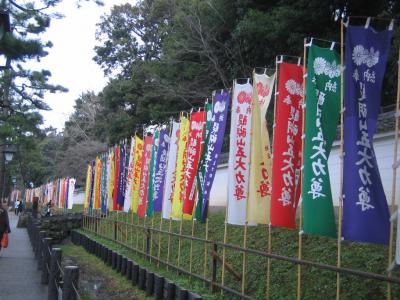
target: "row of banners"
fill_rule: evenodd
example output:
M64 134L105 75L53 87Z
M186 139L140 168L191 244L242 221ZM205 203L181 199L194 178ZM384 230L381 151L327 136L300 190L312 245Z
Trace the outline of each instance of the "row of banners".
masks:
M266 116L275 84L276 74L270 75L253 73L252 85L249 80L245 83L234 82L232 92L222 91L214 93L211 103L207 103L203 111L190 113L189 117L181 115L179 123L172 122L169 134L166 128L160 127L142 139L137 136L112 148L109 152L98 157L88 166L86 186L86 207L101 209L104 213L108 210L132 211L142 217L161 211L164 218L206 220L210 194L222 145L230 105L231 114L228 185L227 223L239 225L271 224L276 227L296 228L296 211L301 198L303 206L304 233L335 237L337 233L328 167L328 160L340 118L341 72L340 58L334 47L324 48L311 44L307 48L308 55L305 75L302 64L278 63L273 150L268 135ZM348 26L346 33L344 112L344 141L343 238L349 240L387 244L389 240L389 210L380 177L373 146L373 140L380 103L380 96L392 33L391 29L379 33L368 27Z
M71 209L74 203L74 197L75 185L76 179L68 177L66 178L60 178L36 188L26 189L25 194L25 202L33 202L33 198L37 197L39 203L46 204L50 202L53 207Z

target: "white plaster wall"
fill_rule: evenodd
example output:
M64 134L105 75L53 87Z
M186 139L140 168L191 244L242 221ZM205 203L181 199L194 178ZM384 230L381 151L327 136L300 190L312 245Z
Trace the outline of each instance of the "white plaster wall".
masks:
M378 134L375 136L374 147L376 156L384 189L388 202L390 205L392 190L392 181L393 173L392 169L394 149L394 133L387 133L383 134ZM228 178L227 174L228 170L228 165L226 164L220 166L217 170L213 186L212 187L210 197L210 206L225 206L227 199L227 192ZM331 154L328 162L331 184L332 194L334 205L338 206L339 202L340 174L340 161L339 157L340 147L339 142L335 142L332 148ZM400 194L400 168L398 168L398 174L396 182L397 192L396 202L397 202ZM398 159L400 159L400 146L398 152Z

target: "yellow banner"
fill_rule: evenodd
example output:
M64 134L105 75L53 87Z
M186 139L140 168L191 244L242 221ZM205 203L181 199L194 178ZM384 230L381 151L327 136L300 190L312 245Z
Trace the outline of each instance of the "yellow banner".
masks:
M134 164L133 162L134 167L133 176L132 191L131 196L132 194L131 205L131 209L133 213L137 213L139 202L140 183L142 164L143 146L143 140L136 136L135 137L135 141Z
M107 177L108 175L107 182L107 189L108 203L107 205L108 211L113 211L113 199L114 183L115 169L114 154L114 150L113 148L109 154L107 162Z
M248 200L247 207L247 221L250 223L269 224L270 220L271 179L271 163L270 142L267 127L266 113L270 102L275 80L275 72L271 77L265 74L257 74L253 71L253 88L252 107L253 113L251 135L252 133L251 144L250 175Z
M173 194L172 203L171 217L175 219L182 219L182 210L184 198L184 192L185 190L184 185L185 179L184 181L185 172L184 174L185 162L185 158L186 150L189 128L190 123L186 117L182 116L181 118L180 127L177 159L176 166L175 181Z
M94 206L92 206L96 209L100 208L100 190L101 180L102 164L101 159L98 157L96 157L96 162L95 181L95 187L94 202Z
M92 169L91 164L88 165L86 181L85 194L85 198L84 207L85 209L89 208L90 190L91 183L91 179Z

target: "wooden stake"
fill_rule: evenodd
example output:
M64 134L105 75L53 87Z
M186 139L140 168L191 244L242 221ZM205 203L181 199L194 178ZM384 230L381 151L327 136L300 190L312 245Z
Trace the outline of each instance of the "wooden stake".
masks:
M305 82L306 70L306 57L307 53L306 46L307 40L305 37L304 41L303 52L303 94L302 117L302 130L301 151L302 155L301 156L300 183L304 182L303 181L303 175L304 153L304 139L305 135L304 134L305 129L306 105L305 107L306 101L306 89L305 91L306 86ZM298 259L301 260L302 258L302 238L303 222L302 203L300 202L298 207L300 216L299 225L299 238ZM297 299L300 300L301 298L301 274L302 268L299 263L297 266L298 271L297 282ZM300 199L302 199L302 183L299 188L300 188Z
M153 239L152 235L153 231L151 230L150 233L151 231L150 242L150 263L152 259L151 260L152 253ZM151 229L153 229L154 227L154 211L153 214L151 218Z
M396 213L395 203L396 195L397 173L397 169L396 165L398 158L398 151L399 129L400 97L400 51L399 49L398 68L397 91L396 103L395 120L395 129L394 150L392 172L392 177L391 200L391 207L390 205L391 217ZM391 219L390 230L389 252L388 255L388 265L389 269L392 263L393 252L394 234L394 227L395 219ZM388 282L387 287L387 299L390 300L391 298L391 283ZM388 276L392 276L392 272L389 271Z
M130 230L130 236L131 244L130 242L132 249L133 247L133 227L134 229L133 225L134 221L133 223L133 211L131 211L130 215L131 215Z
M207 276L207 261L208 261L207 257L208 253L207 254L208 246L206 242L204 245L204 258L203 273L203 277L206 278ZM207 216L205 227L205 240L208 240L208 231L209 221Z
M190 245L189 264L189 271L190 275L189 279L190 283L192 279L192 274L191 276L192 270L192 263L193 247L193 241L191 238ZM194 235L194 227L195 221L193 217L192 222L191 236L193 239Z
M269 300L270 298L270 280L271 260L269 257L267 260L267 274L266 293L266 299ZM270 223L268 226L268 246L267 253L271 253L272 246L271 237L271 229L272 227Z
M144 253L145 249L146 235L146 221L147 217L145 214L143 222L142 235L143 235L142 242L142 250Z
M138 243L139 241L139 235L140 227L139 229L140 221L139 217L136 212L137 221L136 234L136 243L135 247L136 251L138 251L138 247L139 247Z
M178 250L177 265L179 269L180 266L180 262L181 246L181 239L183 223L183 214L182 214L180 222L179 236L178 243ZM179 270L178 273L179 275Z
M158 254L157 256L158 260L157 265L159 268L160 264L161 248L161 239L162 235L161 230L162 232L163 219L163 215L161 211L160 216L160 225L159 230L160 228L158 243Z
M227 208L226 210L226 214L224 228L224 237L223 241L224 243L222 257L222 268L221 281L221 285L223 286L225 282L225 256L226 252L225 245L227 242L227 235L228 231L227 220ZM223 294L223 290L221 288L221 295Z
M344 51L343 47L344 41L344 32L343 21L342 19L340 29L341 43L340 48L341 64L341 90L340 95L341 107L340 118L341 122L340 135L340 172L339 199L338 226L337 249L337 267L341 267L341 246L342 228L343 206L343 183L344 155L344 94ZM339 300L340 298L340 274L341 273L337 272L336 281L336 299Z

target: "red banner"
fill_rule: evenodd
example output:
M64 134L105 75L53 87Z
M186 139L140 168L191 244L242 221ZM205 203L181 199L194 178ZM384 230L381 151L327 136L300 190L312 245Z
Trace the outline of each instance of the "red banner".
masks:
M150 164L152 151L153 137L151 136L146 136L144 139L143 155L142 160L142 167L140 184L139 197L139 202L138 209L137 213L139 217L144 217L146 212L147 204L146 200L147 200L148 187L150 170Z
M199 161L200 157L203 138L203 133L205 122L206 113L203 111L199 112L195 112L191 114L187 148L186 156L185 173L185 194L183 208L183 213L192 216L193 210L194 205L196 197L196 186L194 183L196 176Z
M295 219L296 211L300 195L300 182L302 121L303 85L303 67L295 64L281 63L279 70L278 97L277 96L274 136L272 171L271 221L272 226L295 228L296 224Z
M121 147L117 146L115 148L115 157L114 155L115 162L114 160L115 166L114 181L113 200L113 211L118 210L117 200L118 196L118 190L119 186L118 186L120 170L118 169L120 169L119 164L120 166L120 148Z

